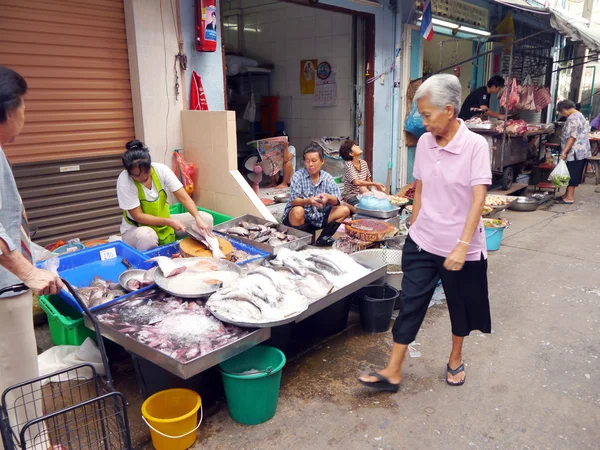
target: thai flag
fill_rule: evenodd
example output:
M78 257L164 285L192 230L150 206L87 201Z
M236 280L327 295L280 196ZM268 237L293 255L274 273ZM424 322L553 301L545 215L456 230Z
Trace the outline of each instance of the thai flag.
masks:
M431 0L424 0L423 14L421 20L421 25L420 32L421 36L427 40L427 41L431 41L434 35L432 19L432 11Z

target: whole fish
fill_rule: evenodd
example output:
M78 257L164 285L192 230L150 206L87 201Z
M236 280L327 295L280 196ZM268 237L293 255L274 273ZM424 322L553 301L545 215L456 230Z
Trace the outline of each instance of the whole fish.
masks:
M225 231L227 234L240 236L244 237L248 237L249 235L249 231L242 227L237 226L239 227L233 227L226 230Z
M256 294L257 290L259 292L257 296L272 304L277 302L282 297L272 279L260 272L256 272L246 277L244 285L248 284L252 293Z
M283 243L281 240L276 237L271 237L268 241L268 243L269 245L274 247L282 245Z
M336 274L341 274L346 272L342 270L341 270L338 265L329 259L321 255L319 258L315 257L311 257L307 258L307 261L310 261L316 264L316 265L320 265L324 266Z
M258 224L256 224L248 222L241 222L237 225L249 231L261 231L264 229Z

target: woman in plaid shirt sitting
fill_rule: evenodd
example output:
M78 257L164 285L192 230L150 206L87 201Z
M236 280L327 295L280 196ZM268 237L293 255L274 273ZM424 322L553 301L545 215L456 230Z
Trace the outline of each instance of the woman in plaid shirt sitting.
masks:
M298 171L292 177L290 189L290 198L284 212L283 219L283 224L308 232L324 229L316 245L328 246L334 242L332 237L342 221L346 219L350 214L349 208L340 204L341 193L331 174L321 170L324 163L324 157L322 148L315 144L311 144L303 152L305 168Z

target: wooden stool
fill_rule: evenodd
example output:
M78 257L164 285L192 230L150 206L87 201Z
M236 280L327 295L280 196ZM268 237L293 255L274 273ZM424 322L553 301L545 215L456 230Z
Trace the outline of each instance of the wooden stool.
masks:
M596 185L600 184L600 156L592 156L588 159L590 163L594 167L595 173Z
M537 184L535 188L536 191L541 190L549 190L553 191L553 195L555 196L557 192L557 187L553 186L551 182L547 181L542 181L538 183ZM539 164L538 167L542 173L546 170L553 170L556 166L555 164L551 164L545 163L543 164ZM541 178L544 179L544 177Z

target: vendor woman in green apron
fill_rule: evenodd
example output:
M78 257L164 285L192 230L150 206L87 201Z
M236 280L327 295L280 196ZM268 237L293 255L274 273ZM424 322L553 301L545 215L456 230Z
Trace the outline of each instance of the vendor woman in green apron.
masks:
M152 163L149 150L140 140L133 140L126 144L126 152L121 156L125 169L119 176L117 182L117 194L120 207L123 211L121 234L124 242L140 251L144 251L173 242L184 235L187 228L194 226L201 232L211 232L214 220L210 214L198 211L194 202L185 190L182 184L170 168L164 164ZM171 215L169 205L180 202L189 213Z

